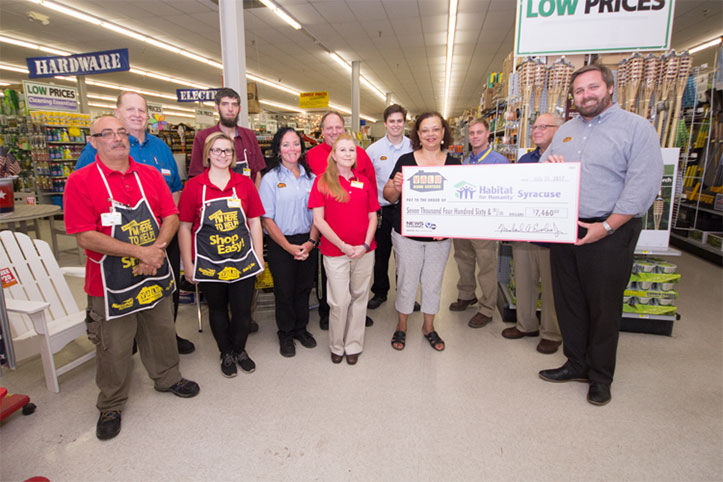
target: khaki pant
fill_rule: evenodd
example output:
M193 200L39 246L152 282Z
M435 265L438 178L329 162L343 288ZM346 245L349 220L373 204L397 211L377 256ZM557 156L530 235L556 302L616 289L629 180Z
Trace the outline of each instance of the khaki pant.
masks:
M532 332L538 330L538 320L536 316L538 293L538 280L541 280L542 294L542 305L540 323L541 338L554 341L562 341L555 310L551 273L549 249L526 242L516 242L512 244L513 254L516 301L517 328L523 332Z
M478 312L486 316L492 317L496 309L498 290L497 280L498 260L498 242L493 240L463 239L453 239L455 261L456 260L460 276L457 285L459 299L470 300L476 297L476 281L481 289ZM475 263L478 269L477 278L475 281Z
M337 355L350 355L362 353L363 349L366 315L370 283L374 264L374 252L368 252L360 258L354 260L346 256L339 256L335 257L323 256L327 277L327 301L330 307L329 320L329 329L330 351Z
M166 389L180 380L179 362L173 317L173 305L171 296L164 297L154 308L110 320L105 320L104 298L88 296L88 316L86 320L89 339L96 345L96 382L100 391L97 402L97 408L101 411L122 410L128 397L133 367L132 350L133 342L135 337L142 362L157 389Z

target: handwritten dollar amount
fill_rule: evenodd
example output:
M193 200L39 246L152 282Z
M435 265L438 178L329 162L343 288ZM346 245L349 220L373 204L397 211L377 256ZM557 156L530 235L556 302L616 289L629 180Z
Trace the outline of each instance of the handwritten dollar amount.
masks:
M540 208L532 207L525 209L525 213L526 217L545 217L549 218L556 217L563 217L567 216L567 210L560 208Z

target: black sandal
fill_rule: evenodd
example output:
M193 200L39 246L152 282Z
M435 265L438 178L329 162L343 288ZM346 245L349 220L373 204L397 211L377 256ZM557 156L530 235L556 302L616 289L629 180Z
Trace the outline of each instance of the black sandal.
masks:
M437 351L443 351L445 348L445 342L441 339L436 331L432 331L425 335L424 335L432 347Z
M397 330L395 331L391 340L391 344L394 349L400 351L405 348L406 336L406 331Z

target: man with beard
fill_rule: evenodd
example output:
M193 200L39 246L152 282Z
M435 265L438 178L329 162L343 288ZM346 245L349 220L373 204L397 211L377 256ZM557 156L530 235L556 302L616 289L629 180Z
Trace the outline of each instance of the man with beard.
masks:
M137 162L153 167L161 173L172 194L174 202L178 204L183 185L179 175L176 162L170 149L163 140L147 132L147 125L148 117L146 100L138 93L127 91L121 93L117 99L114 115L121 122L128 133L128 139L130 143L130 155ZM175 234L166 249L176 281L180 280L180 254L177 237ZM75 166L75 171L96 161L97 151L90 142L83 149ZM189 354L195 350L194 344L188 340L176 335L178 352L182 354ZM179 301L179 292L177 288L173 293L174 319L176 319Z
M261 178L260 173L267 166L253 130L237 125L240 109L240 95L231 88L221 88L216 94L214 107L220 118L218 124L212 127L198 131L194 138L191 160L188 173L189 178L201 174L205 169L203 165L203 150L206 138L212 133L221 131L234 140L237 159L237 163L234 170L239 173L250 177L254 184L258 187Z
M588 65L577 70L571 76L571 93L580 116L569 121L560 127L540 162L581 162L578 240L573 244L552 244L550 254L555 305L567 360L561 368L539 371L541 379L553 382L581 381L589 383L587 399L593 405L604 405L611 400L610 386L613 378L622 308L622 297L632 269L634 249L642 227L641 218L651 205L661 185L663 164L658 137L652 125L642 117L623 110L612 102L614 83L612 72L604 66Z

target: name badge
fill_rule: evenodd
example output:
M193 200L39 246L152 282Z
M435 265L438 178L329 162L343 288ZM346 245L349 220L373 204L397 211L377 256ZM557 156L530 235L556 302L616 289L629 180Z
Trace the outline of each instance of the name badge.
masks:
M360 189L364 187L364 183L360 181L351 181L350 185L352 186L350 187L358 188Z
M168 169L162 168L161 171L162 175L167 176L171 176L171 171Z
M248 168L243 168L243 175L248 176L246 177L251 177L251 170Z
M241 200L237 198L231 198L227 200L227 206L230 208L241 208Z
M282 182L279 182L277 185L278 188L285 188L286 186L286 184Z
M122 221L121 213L115 211L113 212L106 212L101 214L102 226L107 227L111 226L120 225Z

